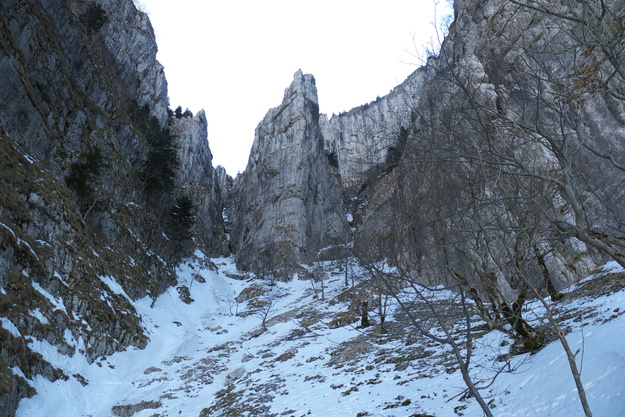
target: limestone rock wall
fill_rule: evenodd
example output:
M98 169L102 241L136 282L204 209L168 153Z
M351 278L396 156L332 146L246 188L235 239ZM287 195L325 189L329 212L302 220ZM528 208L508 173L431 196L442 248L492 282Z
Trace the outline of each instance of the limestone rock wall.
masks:
M41 375L49 379L78 378L50 365L38 351L41 343L48 343L65 355L83 354L89 361L132 346L143 347L149 341L129 300L158 295L177 280L173 269L182 256L193 252L193 244L215 255L227 252L220 196L211 163L212 157L206 139L204 114L178 121L168 114L167 86L162 67L157 61L154 34L147 16L137 10L131 0L6 1L0 2L0 192L0 395L0 416L11 416L20 398L33 393L26 380ZM148 153L154 150L154 135L143 127L151 116L158 122L150 128L157 133L166 128L175 133L179 163L173 190L147 194L142 174ZM195 204L196 221L182 246L170 235L172 211L178 196L188 195ZM146 105L147 113L135 110Z
M197 242L207 253L216 256L226 256L230 254L226 243L224 225L221 208L223 208L221 183L226 185L218 170L213 168L212 163L213 156L209 147L207 135L207 121L205 112L202 110L192 117L173 118L172 132L178 137L178 153L181 164L176 180L179 195L189 197L196 208L194 213L198 221L195 226L194 234Z
M233 217L234 225L232 243L238 267L259 273L268 270L317 260L318 251L325 247L346 242L346 227L341 190L336 171L329 163L319 122L319 109L314 78L298 70L291 85L286 91L281 105L269 111L257 128L248 164L244 173L237 178L234 189Z
M455 20L438 56L434 57L420 71L420 88L411 95L410 106L408 153L396 168L372 182L362 195L368 204L356 220L360 249L376 256L386 253L410 268L413 274L426 282L432 282L449 272L437 269L445 259L436 255L436 238L453 239L453 233L469 233L474 206L468 208L455 224L450 220L446 227L427 229L446 215L451 219L452 207L461 207L464 190L456 186L475 173L476 166L493 173L478 189L490 206L480 205L481 220L505 218L505 233L491 235L486 243L493 249L484 259L496 284L507 297L514 298L519 287L509 261L512 238L540 203L539 214L535 219L542 234L531 254L542 253L544 259L527 262L524 273L533 280L540 280L547 274L557 288L562 288L585 276L615 247L609 247L600 255L595 249L603 245L584 236L576 227L592 229L596 236L616 236L622 240L623 193L620 184L623 179L622 163L608 156L622 149L624 130L623 77L616 76L622 53L596 47L602 42L622 42L621 20L625 9L624 2L605 3L605 13L596 13L590 3L566 2L530 2L534 8L497 0L479 1L455 1ZM464 253L446 260L468 277L473 271L467 258L479 258L479 248L465 242ZM493 203L494 197L522 202L519 206ZM430 193L450 203L445 207L428 199ZM528 196L536 189L541 189L540 200L530 201ZM543 180L556 172L563 182ZM532 181L523 181L517 168L532 177ZM434 168L436 157L447 163ZM389 236L390 227L398 231L393 240ZM505 186L516 184L520 194ZM578 17L560 20L557 15ZM380 242L374 249L370 242Z
M229 175L224 167L219 165L215 169L215 176L217 184L221 192L221 198L224 203L225 208L231 206L230 202L232 198L232 189L234 185L234 179Z
M137 100L140 105L147 104L162 124L166 123L168 103L167 83L162 65L156 59L157 48L154 32L148 16L144 13L137 10L133 2L124 0L103 0L98 3L107 11L108 19L106 23L98 33L101 39L106 46L106 52L114 64L117 71L116 78L124 82L117 85L120 94L129 96ZM91 2L83 2L88 6Z
M327 152L335 155L342 186L346 188L360 184L366 180L369 171L376 166L385 164L389 148L396 144L401 127L409 127L411 120L411 115L416 108L426 77L423 70L419 69L413 73L401 84L393 89L389 94L364 105L355 108L345 113L334 115L330 118L325 115L321 115L320 122Z

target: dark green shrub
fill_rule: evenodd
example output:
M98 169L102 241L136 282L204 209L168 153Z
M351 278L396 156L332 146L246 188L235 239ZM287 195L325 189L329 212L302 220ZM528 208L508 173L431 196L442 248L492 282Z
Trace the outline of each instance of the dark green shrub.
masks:
M179 165L179 160L175 141L176 137L173 135L168 127L162 127L156 117L150 115L150 110L147 105L139 106L137 102L133 101L129 107L128 112L134 127L143 134L148 143L149 147L148 153L142 163L140 175L141 179L145 184L145 188L147 192L161 191L170 191L173 189L176 172Z
M142 164L140 175L145 184L145 188L147 192L158 191L172 191L177 169L179 165L179 161L171 134L167 128L162 134L156 137L152 137L150 142L151 148Z
M190 239L192 236L191 229L197 220L195 214L196 208L191 198L187 196L181 196L176 199L176 203L170 212L170 228L174 238L181 240Z
M91 3L87 9L87 10L83 16L83 20L85 25L90 32L96 32L100 30L108 21L108 17L105 11L102 6L96 3Z
M397 144L389 147L387 152L386 159L387 170L392 169L399 165L399 163L404 152L409 135L409 130L402 126L400 129L397 140Z
M66 182L70 188L74 190L79 197L84 199L88 199L92 197L94 188L97 183L103 167L107 164L100 148L96 146L88 151L81 154L77 161L71 164L69 173L66 179Z

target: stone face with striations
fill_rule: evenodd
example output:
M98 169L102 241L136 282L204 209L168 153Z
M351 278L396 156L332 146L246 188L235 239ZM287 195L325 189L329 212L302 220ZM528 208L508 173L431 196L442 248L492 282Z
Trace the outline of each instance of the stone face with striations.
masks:
M319 122L319 109L314 78L310 75L304 75L300 70L295 74L293 82L286 91L281 105L269 111L257 128L251 154L245 172L237 178L235 186L233 248L236 254L237 265L241 268L258 272L317 260L319 251L325 247L346 242L347 228L344 218L341 189L335 169L329 163Z
M370 103L357 107L345 113L334 115L328 119L326 115L322 115L320 121L325 143L326 149L335 156L343 187L347 188L362 183L366 178L366 174L371 168L385 163L389 149L397 143L401 127L408 127L418 98L423 90L426 77L425 71L419 69L413 73L401 84L392 90L388 95L378 98Z
M167 86L162 66L156 59L157 46L148 16L137 10L132 0L66 1L33 0L29 1L6 0L0 3L0 195L0 330L0 383L0 417L12 416L20 398L34 394L27 382L40 375L50 380L73 378L48 363L25 342L29 340L47 341L64 355L82 354L89 362L132 346L144 347L148 341L139 316L122 292L131 299L157 296L175 281L174 268L184 254L178 248L178 240L165 233L177 198L188 193L196 205L195 239L178 239L198 244L212 254L223 254L226 249L220 201L206 136L206 120L203 114L178 122L168 115ZM147 156L156 150L155 137L171 128L178 137L174 142L180 161L174 188L147 195L144 178Z
M221 213L222 201L222 194L218 172L212 165L213 156L209 147L207 135L207 119L203 109L193 117L174 118L172 122L172 132L177 136L180 165L176 178L177 188L181 190L183 195L189 197L195 206L195 217L201 220L195 224L195 231L196 241L210 254L214 256L227 256L229 252L226 244L223 218Z

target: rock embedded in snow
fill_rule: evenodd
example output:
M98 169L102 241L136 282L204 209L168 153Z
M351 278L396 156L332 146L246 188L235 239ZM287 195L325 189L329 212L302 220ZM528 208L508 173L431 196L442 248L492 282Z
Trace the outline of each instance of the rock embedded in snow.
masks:
M225 379L224 385L226 386L233 385L235 381L239 379L244 376L246 372L245 368L241 367L239 367L228 374Z
M149 374L157 372L161 372L162 370L163 369L154 366L150 366L152 367L149 367L144 370L144 374L148 375Z
M250 354L247 354L242 357L241 362L245 363L250 361L255 358L255 356Z
M288 349L283 353L274 359L276 360L275 361L283 362L292 359L298 353L298 349L294 347L292 347Z
M130 417L139 412L148 409L157 409L163 406L160 401L141 401L140 403L132 405L119 405L112 407L111 411L115 415L121 417Z

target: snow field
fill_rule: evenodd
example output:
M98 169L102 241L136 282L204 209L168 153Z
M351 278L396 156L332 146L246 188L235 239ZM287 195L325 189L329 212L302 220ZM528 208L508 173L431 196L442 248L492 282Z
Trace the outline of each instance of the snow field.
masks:
M239 410L240 415L333 416L409 416L415 413L426 413L439 417L478 416L482 414L474 400L460 398L465 387L460 374L449 360L447 347L419 342L407 347L404 338L377 335L375 326L362 331L350 325L331 330L327 324L334 315L346 310L346 304L328 302L344 289L342 279L331 275L326 284L326 300L315 299L309 281L295 281L275 285L275 304L268 317L266 332L260 332L261 319L258 315L236 316L235 312L243 313L246 308L233 300L251 282L230 278L225 274L238 274L231 258L213 260L220 270L216 272L192 263L180 267L179 284L189 286L194 303L186 304L181 301L176 288L169 288L151 308L152 299L143 299L134 303L148 332L150 342L145 350L131 349L90 364L79 354L67 358L46 342L36 342L30 346L69 375L80 375L89 384L83 385L78 377L52 383L39 376L32 382L38 395L21 402L16 416L109 417L113 406L138 404L144 401L157 401L160 407L136 412L134 417L163 416L224 416L229 409ZM577 359L595 417L620 417L625 415L625 318L620 312L625 311L625 291L619 291L611 295L573 300L569 307L596 311L596 315L568 323L573 330L567 337L574 351L578 350ZM534 355L515 356L510 366L512 373L501 373L493 384L482 391L497 417L567 417L583 415L562 347L557 340ZM501 345L505 338L501 333L491 332L476 341L472 375L478 381L486 381L504 365L495 359L509 348ZM241 368L245 370L229 386L225 385L226 376ZM207 281L203 284L192 279L197 273ZM540 314L540 306L533 304L527 308ZM112 282L108 284L116 292L121 290Z

